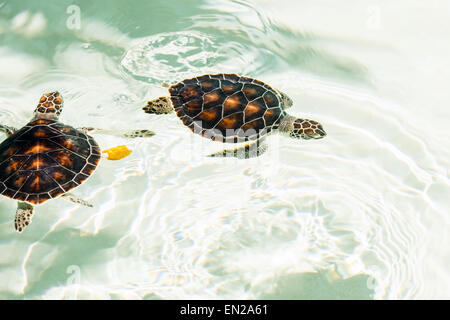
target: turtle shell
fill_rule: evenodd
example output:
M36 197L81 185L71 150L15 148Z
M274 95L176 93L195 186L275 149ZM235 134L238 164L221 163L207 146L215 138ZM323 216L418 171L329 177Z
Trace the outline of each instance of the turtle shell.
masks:
M99 146L93 138L72 127L54 120L38 119L29 123L0 144L0 193L8 197L33 204L40 204L50 199L55 198L76 187L88 178L94 171L101 157L101 152Z
M175 112L185 125L190 128L193 132L216 141L229 142L239 142L256 139L263 135L268 133L277 128L282 118L286 115L280 94L269 86L258 80L233 74L217 74L215 75L206 75L184 80L174 85L169 88L170 96Z

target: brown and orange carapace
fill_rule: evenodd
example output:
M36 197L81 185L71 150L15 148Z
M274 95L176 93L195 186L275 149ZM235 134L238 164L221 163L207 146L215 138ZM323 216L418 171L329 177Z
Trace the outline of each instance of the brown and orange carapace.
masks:
M292 100L285 94L259 80L234 74L208 74L181 81L173 85L169 89L170 97L162 97L149 101L143 109L146 113L163 114L174 111L184 124L195 133L215 141L238 143L246 141L258 141L258 146L262 144L262 137L275 132L279 132L293 138L312 139L323 138L326 134L321 125L311 120L298 118L288 115L285 110L292 106ZM249 150L248 145L238 149ZM308 126L306 131L304 125ZM257 155L264 153L260 151Z

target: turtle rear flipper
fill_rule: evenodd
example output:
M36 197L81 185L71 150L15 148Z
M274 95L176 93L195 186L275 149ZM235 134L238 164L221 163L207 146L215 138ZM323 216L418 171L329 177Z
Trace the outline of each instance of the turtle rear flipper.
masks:
M268 146L264 138L262 138L254 142L249 143L237 148L231 149L225 149L221 151L208 155L210 157L234 157L240 159L247 159L254 158L260 156L266 152L268 148Z
M27 203L23 202L18 202L18 206L16 212L15 220L14 222L15 226L15 230L18 232L22 232L31 222L31 220L33 212L34 207L31 205Z
M146 106L142 108L146 113L155 114L168 114L173 112L174 111L172 103L169 97L159 97L159 98L152 100L148 101Z

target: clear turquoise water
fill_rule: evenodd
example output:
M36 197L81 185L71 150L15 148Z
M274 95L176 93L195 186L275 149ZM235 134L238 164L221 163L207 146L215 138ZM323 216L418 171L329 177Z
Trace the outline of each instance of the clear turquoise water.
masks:
M38 206L32 224L21 234L15 233L13 225L16 201L0 198L0 298L7 299L111 299L255 299L373 299L450 298L449 243L449 116L448 108L450 7L447 1L340 1L255 0L251 1L189 1L94 1L0 1L0 123L20 127L29 120L41 93L57 89L65 96L65 108L60 120L74 126L92 126L113 129L150 129L158 133L153 138L132 140L100 134L94 136L103 149L125 143L134 153L119 162L102 161L94 176L73 192L96 205L88 209L58 199ZM161 85L208 72L233 72L259 78L289 95L295 101L290 113L322 122L329 136L319 141L297 141L277 136L269 137L270 152L262 157L248 161L204 158L208 152L219 150L221 146L191 134L175 116L149 116L140 110L147 100L167 93Z

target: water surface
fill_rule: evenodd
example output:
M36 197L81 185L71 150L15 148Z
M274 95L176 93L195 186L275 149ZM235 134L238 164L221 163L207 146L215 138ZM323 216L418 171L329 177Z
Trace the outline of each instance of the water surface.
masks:
M446 1L345 1L338 4L332 1L257 0L251 1L135 1L123 5L120 1L47 1L44 5L35 1L3 1L0 5L0 123L21 128L30 119L41 93L58 89L65 98L65 107L60 120L75 127L89 126L113 129L149 129L158 133L150 139L128 139L98 134L94 136L103 149L125 143L134 153L119 162L102 161L94 175L73 192L96 205L89 209L57 199L36 208L32 224L21 234L15 233L13 225L16 201L0 198L0 297L11 299L63 298L114 299L256 299L373 299L450 298L449 251L444 244L449 243L449 116L448 108L450 7ZM269 137L270 151L260 158L248 160L213 159L203 156L223 146L191 134L174 115L151 116L140 110L147 100L168 93L162 84L209 72L232 72L255 77L288 94L295 103L288 113L320 121L329 135L323 140L299 141L278 136ZM76 13L79 8L80 20L77 25Z

